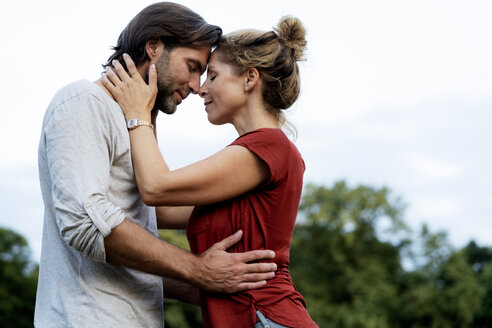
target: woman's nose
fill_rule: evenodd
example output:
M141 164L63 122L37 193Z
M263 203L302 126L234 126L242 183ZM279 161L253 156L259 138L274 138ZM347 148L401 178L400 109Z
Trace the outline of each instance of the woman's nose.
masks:
M199 89L198 92L199 96L203 98L207 95L207 90L205 86L205 82Z

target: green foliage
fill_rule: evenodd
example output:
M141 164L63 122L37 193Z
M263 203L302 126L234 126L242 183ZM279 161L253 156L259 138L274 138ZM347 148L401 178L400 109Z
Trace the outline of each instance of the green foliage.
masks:
M471 327L472 322L490 318L492 298L492 267L486 265L492 258L482 250L471 249L467 252L455 252L447 241L445 232L431 233L425 225L414 245L409 239L410 231L402 221L404 206L398 198L394 198L386 188L377 189L366 186L350 188L343 182L338 182L331 188L309 185L305 188L300 209L300 221L295 230L291 252L291 272L298 288L305 297L310 314L320 327L366 328L379 327ZM401 265L403 257L414 266L411 270L405 270ZM472 267L483 267L483 276L480 281ZM480 261L481 265L468 262L467 253L476 261ZM483 327L490 327L490 321L484 321ZM484 294L488 295L481 303Z
M424 271L412 272L413 277L409 277L410 283L403 296L402 321L409 327L469 327L472 322L476 311L479 308L484 291L479 285L474 273L462 253L456 252L451 255L443 264L437 272L430 274Z
M492 261L484 265L483 271L480 274L479 278L479 282L483 289L485 293L481 303L480 307L476 313L473 324L473 327L480 328L492 327Z
M166 299L164 303L165 305L165 328L196 328L203 327L203 322L201 318L201 312L199 307L192 305L173 300L168 300Z
M367 186L350 187L344 182L337 182L330 188L312 185L306 186L300 207L298 224L294 232L291 251L291 272L296 285L305 298L310 314L320 327L361 328L438 328L470 327L479 328L492 327L492 248L478 246L475 242L470 242L464 249L456 250L450 245L444 232L431 232L425 224L415 238L403 222L404 204L386 188L374 188ZM32 327L32 322L38 267L30 262L29 248L24 238L12 231L0 228L0 327ZM170 328L202 327L201 313L198 307L171 300L165 300L165 325ZM160 238L184 249L190 249L184 231L163 230L159 232Z
M472 269L475 271L478 277L478 281L484 293L479 309L476 311L472 327L481 328L492 327L492 248L480 247L472 241L463 249L463 253Z
M26 240L20 235L10 230L4 228L0 228L0 327L8 328L11 327L32 327L33 322L34 306L37 283L38 267L30 262L30 252Z
M352 190L343 182L338 182L330 189L308 185L304 193L299 213L304 216L306 222L297 225L294 235L291 251L291 272L299 289L306 298L309 311L320 327L394 327L392 315L396 305L394 301L398 293L397 277L401 270L399 248L389 243L378 239L377 226L384 223L394 234L406 232L406 228L400 217L403 206L397 199L393 204L389 202L389 191L384 188L377 190L364 185Z
M173 300L166 299L164 300L165 316L165 326L168 328L195 328L202 327L203 323L201 317L201 312L199 307ZM159 238L189 251L189 246L185 232L182 230L159 230Z
M159 238L174 245L184 249L189 250L189 245L186 234L184 230L159 230Z

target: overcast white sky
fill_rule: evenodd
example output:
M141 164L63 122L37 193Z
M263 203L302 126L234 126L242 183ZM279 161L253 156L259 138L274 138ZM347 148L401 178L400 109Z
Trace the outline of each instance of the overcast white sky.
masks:
M301 64L302 94L289 116L298 129L299 137L296 143L308 165L304 181L328 186L343 178L352 186L362 183L377 187L387 186L408 204L404 220L416 230L425 222L434 230L446 230L455 247L462 247L473 238L481 245L491 246L492 226L492 43L492 2L486 1L241 1L189 1L180 2L201 14L207 21L221 26L225 32L243 28L270 29L285 14L297 16L304 22L308 35L308 61ZM65 84L83 78L95 81L119 34L133 16L152 1L37 1L30 0L22 2L5 1L0 4L1 77L0 182L0 226L11 228L26 236L37 261L40 253L43 209L37 174L37 148L43 114L54 93ZM206 119L201 99L194 96L179 107L177 114L159 118L159 135L161 147L171 167L176 168L209 155L225 146L237 136L231 126L212 127Z

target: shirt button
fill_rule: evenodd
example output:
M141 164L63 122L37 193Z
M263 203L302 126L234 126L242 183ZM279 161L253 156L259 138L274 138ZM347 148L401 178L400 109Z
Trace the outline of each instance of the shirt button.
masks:
M85 206L86 209L91 209L92 205L90 203L86 203Z

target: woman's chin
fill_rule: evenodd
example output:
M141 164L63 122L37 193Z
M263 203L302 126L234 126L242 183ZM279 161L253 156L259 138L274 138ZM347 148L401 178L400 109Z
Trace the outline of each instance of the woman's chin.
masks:
M223 122L214 118L209 115L208 116L207 118L209 122L213 125L222 125L227 123L228 122Z

